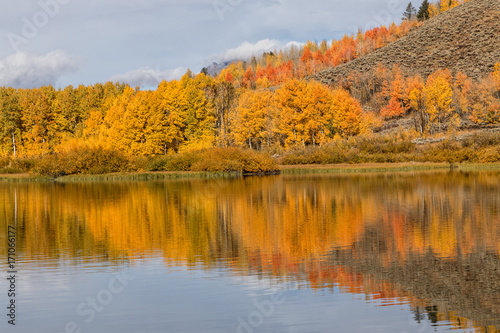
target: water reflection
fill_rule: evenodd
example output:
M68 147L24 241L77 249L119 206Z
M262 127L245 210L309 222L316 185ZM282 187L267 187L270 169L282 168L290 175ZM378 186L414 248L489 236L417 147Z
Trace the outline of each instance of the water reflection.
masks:
M254 177L221 181L191 180L161 182L39 183L0 184L0 211L2 230L6 230L6 224L16 220L18 228L18 247L26 268L35 272L39 269L56 269L63 264L81 267L83 272L99 271L103 267L133 266L148 258L161 258L165 267L202 268L207 271L223 269L230 274L271 279L281 284L296 283L299 288L325 290L338 288L343 292L363 296L365 300L381 306L410 305L416 322L425 318L433 323L464 329L474 327L479 331L495 332L500 326L500 189L498 172L465 173L455 172L400 173L399 174ZM6 243L5 233L0 233L0 242Z

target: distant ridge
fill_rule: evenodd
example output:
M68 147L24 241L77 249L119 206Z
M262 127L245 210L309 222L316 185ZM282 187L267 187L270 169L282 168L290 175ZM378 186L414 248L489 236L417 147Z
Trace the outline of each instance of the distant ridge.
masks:
M372 72L379 63L389 68L398 65L403 72L408 75L419 74L425 78L430 74L438 69L449 68L454 75L460 70L472 78L477 79L492 71L496 62L500 62L500 0L472 0L461 5L451 9L429 20L420 28L411 32L406 36L397 41L364 56L339 66L331 68L313 75L312 78L327 84L331 84L355 71L363 73Z
M214 77L219 75L223 69L227 68L228 65L231 64L231 61L228 61L219 63L214 62L207 67L204 67L201 72L203 72L208 75Z

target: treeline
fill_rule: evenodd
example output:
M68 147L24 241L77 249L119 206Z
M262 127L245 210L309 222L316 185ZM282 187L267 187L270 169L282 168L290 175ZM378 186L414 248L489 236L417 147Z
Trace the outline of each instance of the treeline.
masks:
M372 119L363 113L360 104L343 89L332 90L318 83L291 79L273 92L269 90L240 89L222 77L212 78L202 74L195 76L188 73L181 80L161 83L156 91L138 91L127 86L108 83L89 87L68 88L58 91L51 87L27 90L7 88L0 89L1 148L3 155L20 156L42 156L53 153L60 153L82 145L101 146L137 156L165 155L171 152L187 151L215 147L224 147L236 145L257 148L277 146L320 144L334 138L335 134L343 137L359 134L367 130Z
M392 23L389 27L383 26L374 28L365 32L359 30L356 35L345 35L339 40L334 40L330 43L324 40L319 43L311 41L300 47L292 46L288 49L264 53L260 56L254 57L249 61L236 61L232 63L220 73L221 77L239 87L254 89L264 88L279 85L291 79L301 79L325 69L343 64L387 45L399 39L421 24L416 20L405 20L399 25ZM207 74L207 70L205 67L201 72Z
M340 85L347 90L368 109L379 111L379 116L386 120L400 117L406 114L414 118L415 130L421 135L428 133L432 134L458 128L463 120L469 120L479 124L494 124L500 122L500 63L494 67L494 71L478 82L469 78L464 74L460 72L453 76L449 70L438 70L424 79L419 75L405 76L397 66L391 69L379 65L373 74L362 74L358 72L351 73Z
M319 43L315 41L309 41L301 47L292 46L288 49L271 52L266 52L259 56L253 58L249 61L244 60L232 62L227 68L222 70L221 76L239 86L246 88L266 88L284 83L292 78L300 79L331 67L337 66L370 53L395 41L406 35L412 30L421 26L422 22L439 14L466 2L470 0L442 0L432 3L425 0L417 11L410 2L406 10L403 14L402 22L397 26L394 22L388 26L381 26L365 31L360 30L355 34L345 35L339 40L328 41L324 40ZM207 68L203 68L202 72L208 74Z
M433 17L450 9L459 6L459 5L469 1L471 0L439 0L434 3L428 5L428 7L429 17ZM424 1L427 2L427 0Z
M380 118L390 119L409 114L414 118L415 129L420 134L432 134L457 128L463 118L479 123L498 123L500 119L500 65L496 65L494 72L479 82L475 82L460 73L453 77L448 70L439 70L425 80L418 76L405 78L397 67L391 70L380 66L372 77L354 73L343 82L341 87L331 88L314 81L291 79L274 89L244 89L225 79L224 75L214 78L201 74L195 76L188 72L181 80L161 83L156 91L141 91L125 85L108 83L76 88L68 87L60 91L50 87L27 89L0 88L1 153L5 156L35 157L64 152L80 146L100 146L135 156L152 156L217 147L237 146L260 150L294 146L322 145L337 138L346 138L369 132L380 123ZM362 105L366 108L374 111L363 111Z

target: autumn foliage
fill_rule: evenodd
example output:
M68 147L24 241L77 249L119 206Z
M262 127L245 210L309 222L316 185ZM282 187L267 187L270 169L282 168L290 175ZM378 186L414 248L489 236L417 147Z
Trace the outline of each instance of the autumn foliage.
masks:
M456 130L464 120L480 124L495 124L500 122L500 64L492 69L492 73L479 82L470 80L465 74L439 70L426 78L404 75L400 69L378 66L372 74L354 72L334 86L328 86L307 79L308 76L326 68L342 64L393 42L421 24L413 20L405 20L399 25L383 26L328 42L308 42L302 46L264 54L249 61L233 62L218 75L212 77L202 73L195 75L189 71L180 79L160 83L156 90L134 89L125 84L110 83L55 89L50 86L32 89L0 88L0 156L16 159L47 159L65 170L49 170L41 164L40 172L59 174L94 172L112 172L129 168L124 159L137 158L153 159L158 156L196 153L212 149L233 147L277 153L298 147L323 147L360 135L368 135L381 126L383 120L392 120L406 117L412 119L415 132L421 136ZM113 168L114 162L103 159L84 161L89 154L114 156L121 166ZM109 169L89 167L97 162L110 164ZM213 169L206 160L205 166L199 165L196 170ZM74 164L65 164L63 156L74 158Z

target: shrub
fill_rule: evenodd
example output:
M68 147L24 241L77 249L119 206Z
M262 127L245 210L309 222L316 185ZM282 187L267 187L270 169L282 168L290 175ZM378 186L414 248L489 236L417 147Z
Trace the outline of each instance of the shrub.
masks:
M230 148L219 148L205 149L197 151L183 152L176 155L171 155L152 158L147 167L147 171L196 171L219 172L256 173L264 173L279 170L276 162L266 153L259 152L232 147Z
M0 174L12 174L25 173L30 172L33 168L35 161L31 159L21 158L16 158L2 157L0 160Z
M24 172L23 170L18 168L7 166L6 167L0 168L0 174L19 174Z
M68 151L52 154L39 159L32 170L37 173L55 178L66 175L81 174L100 174L124 171L135 171L133 166L125 155L117 151L103 148L103 147L80 147Z

